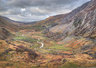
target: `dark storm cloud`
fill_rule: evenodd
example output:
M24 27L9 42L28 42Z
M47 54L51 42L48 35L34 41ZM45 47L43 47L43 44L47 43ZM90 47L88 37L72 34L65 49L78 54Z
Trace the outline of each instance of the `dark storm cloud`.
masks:
M20 18L22 22L23 21L27 19L29 18L27 17L31 17L30 20L32 19L33 20L38 20L43 19L51 15L55 15L57 14L64 13L68 12L77 7L90 0L0 0L0 15L2 15L6 16L10 18L14 18L14 20L20 20Z
M53 6L62 5L63 4L64 5L69 4L75 1L79 1L77 0L10 0L9 3L9 5L12 5L16 7L20 7L23 8L31 6L50 6L48 7Z

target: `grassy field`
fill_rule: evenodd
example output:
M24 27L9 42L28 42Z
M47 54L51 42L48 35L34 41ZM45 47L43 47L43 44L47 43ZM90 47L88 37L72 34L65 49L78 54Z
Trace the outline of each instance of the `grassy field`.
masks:
M51 49L58 50L62 50L67 51L71 49L67 47L66 47L63 45L55 45L48 48Z
M30 38L25 36L18 36L13 39L15 40L19 40L27 42L32 43L37 41L37 39Z

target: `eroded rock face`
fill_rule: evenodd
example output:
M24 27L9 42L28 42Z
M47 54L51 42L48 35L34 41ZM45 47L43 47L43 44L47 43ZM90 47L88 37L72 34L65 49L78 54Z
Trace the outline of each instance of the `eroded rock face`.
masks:
M55 33L52 35L54 36L54 34L59 33L56 35L57 37L57 35L60 36L58 39L59 39L62 37L60 35L61 35L60 33L62 33L62 36L63 37L64 36L63 40L66 36L66 34L69 36L73 35L76 36L80 36L92 38L96 38L96 0L93 0L89 2L78 8L74 10L63 18L60 22L62 21L62 23L53 27L49 28L49 32L47 33L51 34L49 33ZM51 35L47 35L49 36Z

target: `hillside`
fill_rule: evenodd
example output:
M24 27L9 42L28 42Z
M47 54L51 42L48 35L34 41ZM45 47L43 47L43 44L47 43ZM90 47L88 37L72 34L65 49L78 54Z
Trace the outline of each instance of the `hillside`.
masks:
M74 10L62 18L62 17L58 16L61 17L58 19L63 18L62 19L57 22L60 23L56 25L47 29L49 34L52 33L54 36L56 33L60 35L59 36L61 35L59 34L63 35L61 37L64 37L65 34L65 37L67 33L68 37L70 35L77 35L75 36L79 35L78 36L90 37L88 36L96 38L95 37L95 35L94 35L96 31L95 25L96 27L96 21L95 23L96 19L96 14L95 10L96 12L96 7L95 3L96 1L92 1L90 2L89 2L78 8ZM48 21L52 24L54 22ZM53 19L54 21L54 18L50 18ZM60 40L60 37L57 37L59 38Z
M96 44L96 0L91 0L91 1L86 3L80 7L74 10L65 16L64 17L63 19L59 21L61 23L59 24L54 26L46 29L44 32L45 33L47 37L60 42L61 43L65 43L63 44L68 43L66 44L68 47L72 47L73 48L73 52L76 54L80 53L81 55L81 53L88 54L91 56L95 57L96 56L95 52Z
M85 2L85 4L81 6L76 9L75 9L71 12L70 13L57 15L48 17L47 19L40 21L36 24L34 25L38 25L45 26L47 28L55 26L60 24L65 23L76 14L84 9L89 3L88 1L86 4Z
M19 27L17 23L15 23L9 19L5 17L1 16L0 17L0 39L6 39L7 37L13 35L10 33L18 31Z
M15 31L19 28L16 27L18 27L18 23L16 23L8 18L1 16L0 17L0 27L3 27L9 29L13 31Z

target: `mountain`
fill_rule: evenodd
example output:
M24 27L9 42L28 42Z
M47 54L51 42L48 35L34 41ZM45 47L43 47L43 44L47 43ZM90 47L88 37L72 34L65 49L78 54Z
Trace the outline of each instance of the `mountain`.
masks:
M72 12L65 14L58 15L50 17L42 21L41 21L37 24L35 25L39 25L38 24L45 28L43 32L47 37L52 39L58 42L62 43L66 43L67 48L68 47L71 47L74 54L80 54L78 53L87 54L95 58L96 54L95 50L96 48L96 0L92 0L84 4L78 8L74 9Z
M72 35L77 36L81 36L93 38L96 38L96 34L95 36L96 32L96 26L95 28L96 24L96 3L95 5L96 1L94 0L91 1L86 3L80 7L67 14L66 13L64 17L64 14L62 18L62 15L58 16L60 15L55 16L48 20L46 21L49 22L50 22L52 26L53 23L52 20L56 23L57 22L59 23L55 25L50 27L51 26L47 26L50 28L45 27L47 28L47 31L45 30L47 34L49 37L53 35L54 38L54 36L58 38L55 39L59 39L62 38L63 39L67 36L65 35L71 36ZM56 20L54 20L54 18L58 18ZM58 21L56 21L58 19L60 20ZM49 32L49 36L48 34Z
M67 21L76 14L80 11L81 11L90 3L88 2L78 8L73 10L72 12L66 14L62 14L54 16L50 16L50 17L44 20L38 22L38 24L48 26L54 24L54 23L59 24L66 23L66 21Z
M15 31L19 28L17 28L19 24L6 17L0 16L0 27L3 27L13 31Z
M0 17L0 39L5 39L10 36L12 35L11 32L15 32L19 30L19 28L18 24L13 22L13 21L8 18L1 16Z

